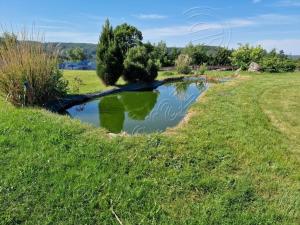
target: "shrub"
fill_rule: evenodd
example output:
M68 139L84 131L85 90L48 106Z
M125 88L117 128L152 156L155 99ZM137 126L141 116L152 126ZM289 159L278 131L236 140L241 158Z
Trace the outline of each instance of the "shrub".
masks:
M202 64L201 66L200 64L199 71L200 75L204 75L205 73L208 69L206 64Z
M254 47L252 47L247 44L248 45L242 45L232 53L231 59L233 67L234 66L236 66L242 69L242 70L246 70L248 69L251 62L259 63L266 54L265 50L260 46Z
M124 64L124 80L128 81L129 82L135 82L140 81L149 82L154 81L158 74L158 67L154 59L153 60L147 52L147 49L143 46L136 46L138 47L131 48L128 52L125 59Z
M43 44L41 38L32 34L30 36L24 31L21 35L20 41L16 39L14 34L8 35L7 34L2 38L0 48L0 92L12 103L17 106L26 105L42 105L47 101L61 97L67 93L67 82L63 79L62 74L58 68L58 52L55 47L46 49Z
M190 65L192 61L191 57L189 55L185 54L180 54L175 62L177 72L183 74L190 74L192 70L191 71Z
M293 61L286 58L283 58L276 54L269 54L271 55L267 56L261 60L261 62L262 70L266 72L276 73L281 72L291 72L295 71L296 67L295 63Z

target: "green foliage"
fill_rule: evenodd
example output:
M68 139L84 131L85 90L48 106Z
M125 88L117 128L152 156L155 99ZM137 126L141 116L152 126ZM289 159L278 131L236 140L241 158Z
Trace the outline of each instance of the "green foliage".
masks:
M190 74L192 70L190 66L192 61L191 57L189 55L185 54L180 54L175 62L177 72L183 74Z
M142 32L137 29L136 27L129 25L126 23L122 24L117 26L116 27L113 32L114 34L115 40L117 44L120 48L122 53L123 59L127 56L126 55L130 48L132 48L141 44L143 39Z
M166 134L151 134L128 137L119 136L112 138L102 129L97 129L66 117L54 114L38 109L17 109L0 98L0 218L1 224L118 224L115 213L123 224L299 224L299 160L300 104L299 99L300 73L272 75L267 74L255 75L247 74L246 80L241 73L242 78L223 84L216 84L209 89L201 102L196 102L192 107L193 116L183 126Z
M67 52L67 57L70 61L74 61L74 62L78 61L82 61L86 59L87 59L87 57L82 48L72 48L74 49L69 49Z
M58 60L57 49L53 48L46 49L37 34L36 38L33 32L29 37L25 30L21 35L22 39L17 41L16 35L7 33L4 36L1 41L0 50L0 94L5 96L11 103L18 106L25 105L33 106L36 105L42 105L47 101L49 101L65 95L67 91L67 82L62 78L62 74L58 67Z
M296 67L296 65L294 61L289 59L288 58L284 53L282 50L278 55L277 53L275 49L274 49L263 58L260 63L263 71L268 72L276 73L281 72L291 72L295 71Z
M97 49L97 74L102 81L106 85L114 85L118 80L122 74L123 70L123 66L122 64L123 60L122 51L119 46L116 42L114 36L113 28L110 23L107 19L103 27L102 33L101 33Z
M226 66L231 65L231 60L230 60L232 52L232 51L226 48L219 47L221 48L218 48L215 55L211 57L212 59L212 64L215 65Z
M162 67L169 66L171 64L171 60L169 59L168 50L167 46L165 42L161 41L162 42L157 43L157 45L154 45L153 56L155 59L159 61Z
M154 81L158 74L158 67L154 59L151 58L151 54L148 54L146 47L142 46L136 46L138 47L131 48L128 52L125 59L124 64L124 80L128 81L129 82L135 82L140 81L149 82Z
M262 59L266 54L265 50L260 46L255 47L251 47L251 46L247 44L245 45L240 45L240 47L234 51L233 52L231 57L232 63L233 65L238 67L242 69L243 70L247 70L251 62L255 62L259 64Z
M194 45L191 43L190 43L182 50L182 54L188 55L191 59L191 64L194 65L200 65L207 62L208 60L208 58L207 51L203 45Z
M199 70L198 70L200 74L200 75L204 75L205 73L208 69L206 64L205 63L201 65L200 64Z

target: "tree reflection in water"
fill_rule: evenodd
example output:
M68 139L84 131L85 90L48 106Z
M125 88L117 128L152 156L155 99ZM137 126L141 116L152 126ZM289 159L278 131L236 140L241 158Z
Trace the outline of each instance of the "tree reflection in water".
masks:
M117 95L109 96L102 98L99 104L99 110L100 126L105 128L111 132L118 133L122 131L124 126L125 116L126 111L129 117L134 120L138 120L143 121L147 117L154 107L157 101L158 96L158 92L146 92L127 92L121 93Z

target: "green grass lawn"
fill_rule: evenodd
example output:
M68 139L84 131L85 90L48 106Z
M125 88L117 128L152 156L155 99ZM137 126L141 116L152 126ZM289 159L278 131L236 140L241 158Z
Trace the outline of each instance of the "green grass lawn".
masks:
M264 74L252 75L245 73L240 77L227 83L214 85L191 109L192 115L188 123L162 134L157 134L110 138L105 130L91 127L64 116L56 115L40 109L17 109L0 98L0 224L118 224L116 216L125 224L299 224L300 216L300 133L300 73L282 74ZM84 77L85 86L79 91L86 92L102 90L103 86L93 77ZM74 71L65 73L66 78L73 80ZM79 71L80 77L85 75Z
M110 86L106 87L101 81L96 74L96 71L76 70L64 70L63 73L65 79L68 80L69 84L69 92L70 94L79 93L91 93L105 90L114 88ZM207 74L210 76L219 77L228 76L234 74L234 72L229 71L223 72L219 72L209 71ZM157 78L159 80L165 79L170 77L181 76L183 76L175 72L171 72L175 75L168 75L168 73L160 71ZM79 78L82 82L79 86L79 92L74 90L77 85L76 78ZM125 84L124 79L120 78L117 84L120 85Z

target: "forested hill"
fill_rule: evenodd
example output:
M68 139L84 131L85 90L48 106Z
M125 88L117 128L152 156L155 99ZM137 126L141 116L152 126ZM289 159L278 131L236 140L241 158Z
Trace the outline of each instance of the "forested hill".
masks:
M89 59L95 59L96 55L96 50L97 44L87 43L60 43L57 42L53 43L45 43L48 45L53 45L58 46L61 51L63 54L69 50L71 49L78 48L82 48ZM218 48L219 47L213 46L204 46L204 48L206 51L207 52L215 52ZM175 48L180 50L183 48L177 47L168 47L168 51L170 52Z
M56 42L52 43L46 43L46 45L53 45L58 46L62 53L63 54L65 54L68 50L76 48L82 48L89 59L95 59L96 57L96 52L97 44L87 43L61 43ZM208 53L212 53L212 54L220 47L214 46L204 46L204 50ZM175 48L179 50L184 49L180 47L168 47L168 51L170 52ZM300 57L300 55L289 55L289 58L294 59L299 59Z

